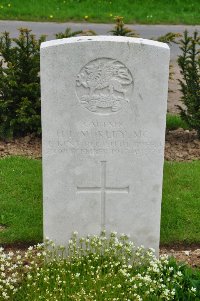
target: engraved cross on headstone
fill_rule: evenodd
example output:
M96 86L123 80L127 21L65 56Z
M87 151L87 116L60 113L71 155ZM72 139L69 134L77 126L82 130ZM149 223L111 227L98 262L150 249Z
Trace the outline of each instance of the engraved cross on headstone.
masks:
M129 186L125 187L107 187L106 184L106 161L101 161L101 186L91 187L81 187L77 186L77 192L80 193L93 193L100 192L101 194L101 225L102 231L105 227L105 218L106 212L105 214L106 202L106 193L129 193Z

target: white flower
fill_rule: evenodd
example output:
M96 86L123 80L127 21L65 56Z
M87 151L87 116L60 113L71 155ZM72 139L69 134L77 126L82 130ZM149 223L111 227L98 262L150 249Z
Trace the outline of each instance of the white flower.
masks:
M163 293L165 296L169 296L167 295L171 292L170 291L169 289L165 289Z
M6 292L3 292L2 294L5 299L8 299L9 297Z

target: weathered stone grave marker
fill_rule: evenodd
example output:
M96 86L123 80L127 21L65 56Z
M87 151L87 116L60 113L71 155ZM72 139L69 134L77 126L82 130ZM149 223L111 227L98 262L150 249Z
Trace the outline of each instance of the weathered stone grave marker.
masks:
M154 247L158 252L160 228L160 217L162 186L165 122L167 103L168 74L169 64L169 47L165 44L147 40L123 37L99 36L95 37L81 37L45 42L41 47L42 120L43 136L43 187L44 209L44 236L54 240L58 244L65 244L75 229L82 236L89 234L99 234L102 229L129 234L137 246L142 244L146 247Z

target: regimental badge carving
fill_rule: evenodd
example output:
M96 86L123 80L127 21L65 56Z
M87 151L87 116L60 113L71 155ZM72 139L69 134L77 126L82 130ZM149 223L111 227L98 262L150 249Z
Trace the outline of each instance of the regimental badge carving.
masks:
M81 104L87 109L92 112L103 114L108 114L116 112L120 110L129 103L133 88L133 78L131 73L127 67L121 62L117 60L109 58L98 58L88 63L82 68L77 76L76 81L76 92Z

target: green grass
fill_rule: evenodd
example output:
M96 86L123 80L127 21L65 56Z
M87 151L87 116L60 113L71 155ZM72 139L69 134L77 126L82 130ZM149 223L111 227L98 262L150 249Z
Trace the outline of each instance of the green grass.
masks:
M42 190L41 167L41 161L37 160L33 160L21 157L10 157L5 159L0 159L0 224L6 225L7 227L5 231L0 231L0 242L5 242L9 243L18 242L37 242L42 240Z
M200 202L200 187L199 183L200 179L200 161L195 161L191 162L166 162L164 172L163 200L162 207L161 230L161 244L184 243L200 243L200 220L199 216Z
M0 232L0 243L10 243L37 242L42 240L42 196L41 161L19 157L9 157L4 159L0 159L0 223L7 226L6 230ZM164 175L163 200L162 207L161 234L161 244L186 243L186 244L195 243L200 243L200 221L199 217L200 189L199 181L200 177L200 161L183 163L181 162L165 162Z
M85 16L88 16L88 22L112 22L114 16L119 15L124 17L126 23L138 23L157 24L161 23L168 24L200 24L200 9L199 0L195 0L191 1L187 0L171 0L167 1L159 0L143 0L142 2L139 0L98 0L96 1L86 0L31 0L27 1L15 0L2 0L0 4L0 19L46 21L50 20L51 21L84 21Z
M166 122L166 128L169 130L174 130L180 128L182 128L186 130L187 129L189 129L189 126L181 119L180 115L168 114L167 113Z

